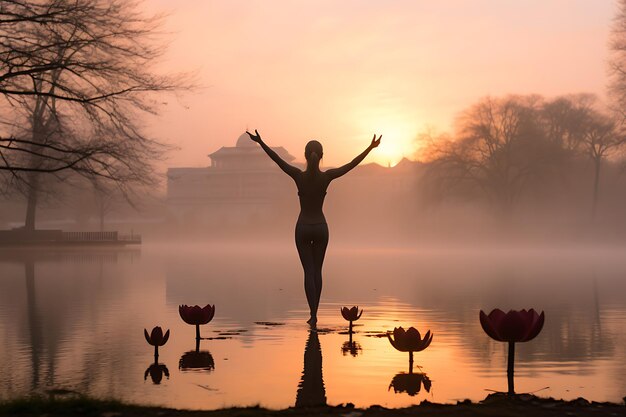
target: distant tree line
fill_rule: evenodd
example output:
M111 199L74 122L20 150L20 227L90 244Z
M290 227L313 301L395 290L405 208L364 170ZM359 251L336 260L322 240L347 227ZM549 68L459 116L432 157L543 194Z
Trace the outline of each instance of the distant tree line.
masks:
M547 99L537 95L495 97L486 97L468 108L458 118L454 134L423 133L419 139L427 145L423 155L429 163L422 182L432 199L440 200L450 197L483 198L504 215L509 214L523 195L531 191L552 186L555 192L559 192L558 184L567 183L573 173L589 172L592 185L589 190L590 212L595 213L600 193L600 187L604 166L608 163L617 163L621 160L626 142L626 127L623 114L601 106L597 98L586 93Z

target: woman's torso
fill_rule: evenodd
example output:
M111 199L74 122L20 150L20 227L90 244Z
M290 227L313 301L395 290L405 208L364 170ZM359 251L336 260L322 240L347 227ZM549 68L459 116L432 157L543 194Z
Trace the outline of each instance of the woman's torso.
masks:
M297 223L300 224L314 224L327 223L322 208L327 189L330 182L327 175L323 172L319 171L304 171L294 178L298 189L298 193L300 204L300 212Z

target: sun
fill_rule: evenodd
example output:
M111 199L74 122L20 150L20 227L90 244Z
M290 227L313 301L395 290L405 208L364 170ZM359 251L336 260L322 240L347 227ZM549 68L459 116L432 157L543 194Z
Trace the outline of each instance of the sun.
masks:
M349 119L353 123L355 135L361 138L366 137L371 138L373 134L382 135L381 144L368 155L366 162L374 162L384 166L394 167L404 158L414 159L417 148L417 136L420 129L419 122L414 110L408 107L400 99L380 97L371 101L363 100L362 105L354 107L350 112Z
M374 149L371 153L370 159L381 165L392 167L399 163L404 158L411 158L415 152L416 146L415 138L416 136L416 131L415 127L406 122L397 121L382 123L373 130L369 132L375 132L382 135L381 143L378 148Z
M373 159L381 165L393 167L405 157L411 156L410 153L410 148L406 142L405 137L400 134L384 131L381 143L373 155Z

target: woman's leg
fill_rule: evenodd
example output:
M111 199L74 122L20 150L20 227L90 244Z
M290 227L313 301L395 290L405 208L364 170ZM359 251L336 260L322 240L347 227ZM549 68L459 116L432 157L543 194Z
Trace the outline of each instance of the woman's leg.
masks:
M321 299L322 283L322 269L329 238L329 234L327 224L316 225L313 238L312 246L314 269L315 297L314 301L315 305L315 311L317 311Z
M300 259L304 272L304 282L305 292L310 311L311 316L308 322L313 325L316 321L317 309L319 303L319 299L315 285L315 263L312 239L310 231L310 225L304 225L296 224L295 237L296 245Z

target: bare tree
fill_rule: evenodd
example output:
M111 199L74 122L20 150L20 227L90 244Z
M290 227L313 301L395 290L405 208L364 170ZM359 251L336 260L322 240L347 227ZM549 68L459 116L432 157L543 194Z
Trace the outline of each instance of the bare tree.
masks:
M626 142L626 135L622 129L620 121L613 117L594 111L589 113L588 119L583 132L583 152L593 161L594 175L592 197L592 207L591 212L593 217L595 216L599 195L601 168L605 160L621 150Z
M540 100L537 96L511 96L501 99L487 97L471 107L458 118L457 133L453 139L433 141L430 152L432 160L428 177L447 189L454 187L477 191L492 201L504 215L509 213L530 177L535 175L538 164L536 158L528 158L541 141L541 132L534 123L538 104Z
M569 153L578 153L583 141L583 132L590 113L598 101L595 95L589 94L577 94L575 95L560 96L544 102L541 108L540 115L547 140L552 143L557 147L564 150Z
M142 132L140 121L144 115L155 114L160 103L155 93L179 91L190 87L189 77L158 75L153 66L165 49L158 36L163 16L146 17L139 12L139 1L117 0L16 0L0 4L0 90L11 110L2 122L7 133L0 141L0 170L9 170L15 180L24 184L36 195L40 190L41 175L60 175L68 169L91 180L96 178L112 182L125 193L131 184L145 184L154 181L152 162L161 157L168 147ZM26 225L34 228L34 215L29 208ZM28 202L36 205L37 197L29 196Z
M592 215L596 211L599 195L602 167L606 160L611 159L623 149L626 139L622 118L613 112L602 109L596 97L588 94L580 94L559 97L546 101L537 96L511 96L499 99L489 98L482 100L463 113L459 119L457 133L453 138L440 137L436 138L430 137L427 156L430 162L426 177L426 187L468 197L474 195L487 196L504 213L509 212L522 193L527 190L553 186L555 180L568 181L574 172L584 167L585 159L591 161L593 166Z
M573 159L572 156L581 156L591 161L593 165L593 172L591 209L592 217L596 215L601 179L601 169L604 162L617 154L623 148L626 138L623 129L623 119L621 114L608 109L601 110L600 104L596 96L589 94L580 94L558 97L544 104L541 113L547 138L564 149L564 156Z
M611 99L611 103L615 110L621 113L623 117L626 117L626 0L619 0L617 13L613 20L613 24L611 29L610 44L609 75L610 79L609 86L609 95Z

